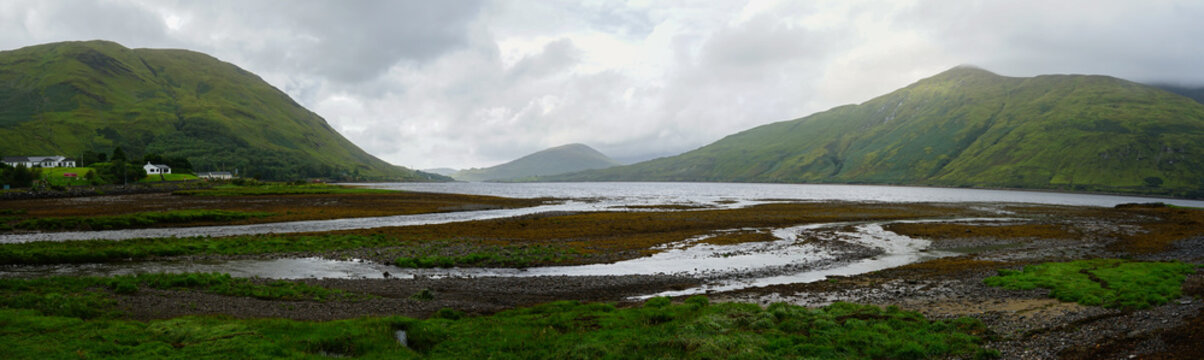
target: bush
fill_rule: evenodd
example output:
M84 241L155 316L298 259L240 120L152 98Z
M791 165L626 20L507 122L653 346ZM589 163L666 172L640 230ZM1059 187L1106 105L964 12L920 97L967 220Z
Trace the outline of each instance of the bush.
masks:
M671 300L667 297L655 297L650 299L646 300L643 306L647 308L659 308L667 306L671 304Z

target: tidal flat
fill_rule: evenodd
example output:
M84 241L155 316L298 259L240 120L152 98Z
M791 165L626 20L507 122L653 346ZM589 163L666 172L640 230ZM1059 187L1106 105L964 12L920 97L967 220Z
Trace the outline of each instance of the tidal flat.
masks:
M232 236L38 242L0 245L0 298L6 315L1 343L25 350L60 333L84 336L67 348L38 350L82 356L188 357L216 347L257 357L352 356L454 357L475 346L454 332L481 327L478 347L504 357L548 357L576 353L589 357L735 357L914 358L1113 358L1134 355L1153 358L1200 358L1199 339L1204 330L1204 279L1197 270L1204 261L1204 210L1151 204L1095 207L1013 203L905 203L779 200L739 207L673 206L587 211L544 212L505 218L321 232ZM542 205L557 200L401 192L229 194L162 194L2 202L10 223L56 217L101 217L143 212L199 209L286 214L231 221L275 221L342 218ZM283 259L317 259L388 266L371 275L279 279L188 274L169 271L169 264L243 264ZM1010 288L990 279L1040 266L1061 276L1079 276L1097 299L1158 291L1144 303L1108 304L1064 296L1059 286ZM655 261L679 262L679 267L636 269ZM114 328L135 329L128 338L109 339ZM207 225L211 222L156 224L165 227ZM1086 267L1075 260L1116 259ZM393 339L398 330L408 335L408 345ZM916 332L919 338L895 338L901 332ZM141 271L174 273L136 277ZM883 262L901 254L903 263Z

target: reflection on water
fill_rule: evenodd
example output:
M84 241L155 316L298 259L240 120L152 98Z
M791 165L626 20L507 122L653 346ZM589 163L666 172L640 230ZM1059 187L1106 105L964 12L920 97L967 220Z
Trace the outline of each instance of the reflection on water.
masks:
M866 185L731 183L661 183L602 182L598 183L394 183L356 184L372 188L427 192L485 195L519 198L536 198L545 197L583 199L599 199L604 201L637 205L682 204L716 205L734 201L740 206L757 200L774 199L801 201L866 201L889 202L945 202L1028 203L1109 207L1124 203L1162 202L1181 206L1204 207L1204 201L1152 198L1127 196L1079 194L1038 191L997 190Z

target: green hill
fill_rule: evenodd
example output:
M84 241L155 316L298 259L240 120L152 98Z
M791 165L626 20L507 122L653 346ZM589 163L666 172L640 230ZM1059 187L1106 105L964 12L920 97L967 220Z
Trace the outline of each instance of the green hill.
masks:
M1051 75L1028 78L1004 77L973 67L958 67L858 105L843 106L795 120L769 124L729 136L707 146L679 155L621 167L547 178L553 181L702 181L906 184L969 187L995 187L1117 192L1197 197L1204 196L1204 106L1190 99L1152 87L1106 76Z
M108 153L119 146L134 160L145 154L187 158L197 170L238 169L241 174L268 179L291 179L309 177L355 177L379 180L449 180L441 176L422 173L389 164L361 150L330 127L325 120L301 106L257 76L238 67L201 53L183 50L129 49L111 41L53 43L0 52L0 140L0 155L61 155L79 157L86 152Z
M560 174L592 169L609 168L620 164L616 161L588 146L581 144L570 144L543 150L503 164L487 168L463 170L451 175L455 180L470 181L489 181L523 179L540 176Z

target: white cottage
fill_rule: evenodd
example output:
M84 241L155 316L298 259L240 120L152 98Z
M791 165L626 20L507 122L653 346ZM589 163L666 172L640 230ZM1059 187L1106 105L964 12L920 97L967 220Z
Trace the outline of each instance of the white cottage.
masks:
M76 160L62 156L18 156L16 157L4 157L2 161L6 164L14 167L18 165L23 165L28 168L39 167L45 168L66 167L76 167Z
M160 164L151 164L149 161L144 167L144 169L148 175L152 175L171 174L171 169L169 166Z

